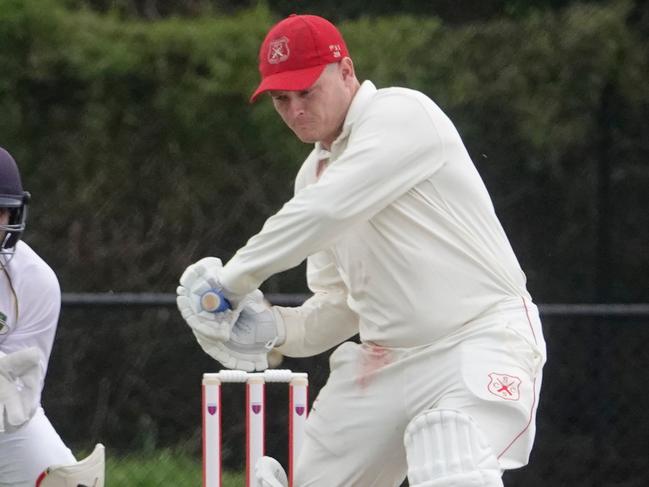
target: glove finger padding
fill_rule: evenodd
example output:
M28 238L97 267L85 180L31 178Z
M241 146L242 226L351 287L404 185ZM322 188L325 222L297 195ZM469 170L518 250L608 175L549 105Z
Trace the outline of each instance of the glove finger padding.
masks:
M40 354L37 348L31 347L9 354L0 356L0 431L4 431L7 426L18 427L30 419L37 410L41 379Z
M211 313L203 311L196 313L192 298L182 295L181 292L182 287L178 287L178 295L176 300L177 306L183 318L192 329L198 330L203 334L213 340L229 340L231 329L239 314L239 310L229 310L219 313Z
M222 267L222 261L215 257L206 257L189 266L180 278L180 285L177 289L177 306L183 318L191 328L197 330L208 339L215 340L228 340L232 326L238 317L238 310L228 309L222 312L215 313L204 310L201 303L201 298L205 292L214 289L223 290L218 277Z
M276 312L266 304L261 291L257 290L244 297L237 308L240 314L231 331L230 339L226 341L209 341L202 335L194 330L200 344L207 353L228 368L234 368L249 371L260 371L268 368L268 354L276 344L283 342L284 338L284 331Z
M228 343L226 342L207 340L199 333L194 331L197 340L203 350L209 355L220 363L226 368L230 369L243 370L249 372L262 371L268 368L268 364L265 353L261 355L251 356L249 355L245 356L233 353L228 347Z
M187 267L180 279L180 285L187 288L192 288L197 282L204 281L210 281L210 278L218 276L223 266L221 260L215 257L206 257Z

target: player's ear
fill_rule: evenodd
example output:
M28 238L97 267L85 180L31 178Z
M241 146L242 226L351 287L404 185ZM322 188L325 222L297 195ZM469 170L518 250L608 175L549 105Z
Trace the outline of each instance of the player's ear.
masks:
M340 62L340 69L343 81L346 81L355 79L355 74L353 62L350 57L344 57Z

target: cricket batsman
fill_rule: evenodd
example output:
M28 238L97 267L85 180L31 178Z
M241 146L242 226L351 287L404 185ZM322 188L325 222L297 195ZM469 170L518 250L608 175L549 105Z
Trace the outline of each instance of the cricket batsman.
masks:
M407 477L411 487L500 487L502 472L527 465L535 434L535 420L546 350L538 310L526 288L526 279L495 212L490 196L453 123L431 99L419 91L398 87L377 89L371 81L359 81L344 39L336 27L320 16L292 15L271 27L259 50L260 83L250 100L267 99L297 138L314 146L296 176L294 196L223 266L217 257L207 257L189 266L179 281L177 305L204 350L226 367L252 371L267 368L267 353L274 348L291 357L307 357L337 347L330 357L330 376L312 406L296 471L295 487L396 487ZM259 286L269 277L307 260L307 283L313 294L302 306L292 307L265 306ZM283 486L286 478L273 460L265 457L257 465L259 486ZM348 340L359 333L360 344Z

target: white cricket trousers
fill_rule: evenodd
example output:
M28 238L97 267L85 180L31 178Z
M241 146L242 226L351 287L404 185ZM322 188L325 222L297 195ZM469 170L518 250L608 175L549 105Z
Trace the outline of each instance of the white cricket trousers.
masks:
M306 427L306 437L299 457L295 487L394 487L400 485L407 473L406 455L403 440L405 427L421 411L439 408L457 410L473 418L488 441L503 470L527 465L535 434L535 417L546 351L537 307L524 298L512 298L453 333L431 344L415 348L387 348L369 344L343 343L330 357L331 375L314 402Z
M38 476L48 467L55 464L71 464L76 462L75 458L72 453L63 442L46 416L42 408L39 408L30 421L13 432L6 432L0 433L0 487L34 487Z

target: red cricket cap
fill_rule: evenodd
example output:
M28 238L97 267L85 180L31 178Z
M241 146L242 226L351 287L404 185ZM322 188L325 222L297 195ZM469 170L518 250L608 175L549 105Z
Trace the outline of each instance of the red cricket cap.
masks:
M253 103L261 93L271 90L296 91L306 90L315 83L328 64L337 62L349 55L342 35L334 25L322 17L311 15L300 15L292 14L272 27L264 39L259 52L259 69L262 80L250 99Z

